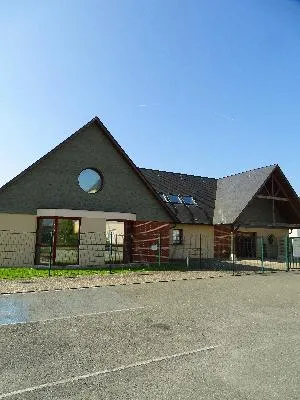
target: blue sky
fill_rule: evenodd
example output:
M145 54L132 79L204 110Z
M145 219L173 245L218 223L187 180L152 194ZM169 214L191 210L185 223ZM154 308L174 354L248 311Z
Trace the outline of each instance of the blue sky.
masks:
M300 193L300 100L300 2L289 0L138 0L74 0L30 1L2 0L0 4L0 132L1 138L0 185L9 180L87 122L97 114L137 166L205 176L218 177L278 162L298 193Z

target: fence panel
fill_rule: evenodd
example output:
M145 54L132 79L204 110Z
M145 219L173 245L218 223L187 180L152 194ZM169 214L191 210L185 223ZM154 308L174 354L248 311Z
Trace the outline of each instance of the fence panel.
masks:
M300 256L295 253L296 247L300 245L300 238L275 237L271 235L267 236L257 236L253 233L237 232L233 233L220 229L218 235L213 234L191 234L178 238L175 243L168 229L159 230L155 226L152 230L124 235L103 234L92 232L82 232L78 238L74 236L73 241L58 241L55 249L53 238L46 236L35 245L36 233L30 232L0 231L0 266L34 266L35 260L39 260L38 265L49 265L66 266L105 268L121 265L130 268L137 267L154 270L165 269L192 270L226 270L235 272L244 271L265 271L284 270L300 268Z
M288 269L300 269L300 237L292 237L289 239L288 246L288 251L289 255L288 260Z

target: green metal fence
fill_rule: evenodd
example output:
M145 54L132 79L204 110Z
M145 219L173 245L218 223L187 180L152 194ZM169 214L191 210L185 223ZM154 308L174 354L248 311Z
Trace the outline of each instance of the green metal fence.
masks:
M299 259L291 258L291 251L290 240L287 236L278 238L271 236L254 236L256 235L243 236L239 233L231 233L222 235L218 243L213 236L203 235L191 235L183 239L181 244L170 244L170 263L179 267L189 269L200 269L227 270L235 273L243 271L254 271L259 272L287 270L293 265L299 265Z
M226 270L235 273L243 271L252 271L261 272L282 270L287 271L300 268L300 259L296 250L300 247L300 238L278 237L271 235L266 236L246 235L237 232L223 235L216 240L214 234L209 235L195 234L180 237L176 243L172 243L172 238L163 237L159 234L155 235L149 240L147 235L139 237L109 234L96 237L85 233L85 238L80 237L76 247L72 241L72 246L57 247L53 258L54 242L50 234L49 239L43 246L37 246L36 250L38 255L39 264L51 270L53 263L58 267L74 265L78 268L85 266L97 268L110 269L116 268L120 265L124 268L131 268L136 265L151 270ZM3 239L0 245L0 249L12 252L20 252L21 244L25 242L22 235L18 241L14 236L15 245L6 243ZM87 254L87 259L82 263L82 253ZM5 238L10 235L2 233L1 237Z
M300 237L289 237L286 246L287 270L293 269L300 269Z

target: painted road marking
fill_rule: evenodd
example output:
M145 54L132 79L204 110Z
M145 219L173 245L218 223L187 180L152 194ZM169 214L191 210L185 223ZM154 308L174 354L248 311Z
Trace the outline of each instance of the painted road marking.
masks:
M75 314L67 316L57 317L46 319L41 319L33 321L28 320L28 321L15 322L7 323L0 324L0 326L17 325L29 324L35 323L48 322L52 321L69 319L73 319L77 317L82 317L89 316L106 314L113 313L124 312L129 311L133 311L147 308L147 306L139 306L141 307L128 308L105 311L91 313L81 314Z
M46 389L58 386L69 383L77 382L83 380L93 377L99 376L122 371L129 369L147 365L158 362L163 361L170 360L207 351L213 350L221 345L217 345L215 346L209 346L193 350L162 357L158 357L139 362L121 366L119 367L97 371L86 374L68 378L39 385L6 393L0 395L0 399L2 399L25 393L36 391L42 389Z

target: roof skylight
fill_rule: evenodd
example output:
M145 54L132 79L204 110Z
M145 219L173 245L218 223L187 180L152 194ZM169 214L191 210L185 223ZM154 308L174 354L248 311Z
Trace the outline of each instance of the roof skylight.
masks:
M178 204L182 203L181 199L180 199L179 195L172 194L168 194L167 196L170 203L174 204Z
M166 202L173 204L179 204L192 205L196 205L196 202L192 195L185 195L171 194L159 193L160 196L163 201Z
M184 204L188 205L192 205L196 204L196 203L193 197L189 195L184 195L186 196L182 196L182 200Z

